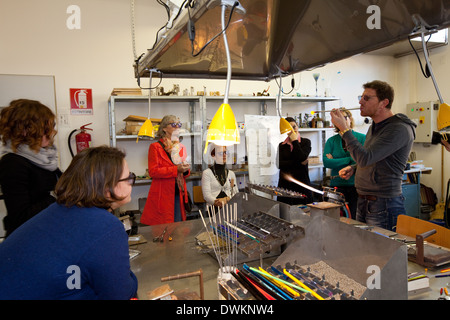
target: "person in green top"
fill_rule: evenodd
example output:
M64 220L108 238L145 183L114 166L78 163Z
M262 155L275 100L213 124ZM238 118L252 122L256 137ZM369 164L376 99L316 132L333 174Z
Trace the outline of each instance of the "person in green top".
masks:
M345 197L347 203L348 201L349 214L349 218L356 219L356 212L358 196L354 183L354 175L348 181L339 177L339 172L342 168L356 164L346 147L346 144L339 133L327 139L323 154L323 163L325 168L331 169L331 176L330 187L336 187L338 192L341 192ZM354 125L354 120L350 111L342 107L340 111L346 120L349 128L353 129ZM361 144L364 145L366 135L353 131L354 135ZM336 128L336 133L340 130Z

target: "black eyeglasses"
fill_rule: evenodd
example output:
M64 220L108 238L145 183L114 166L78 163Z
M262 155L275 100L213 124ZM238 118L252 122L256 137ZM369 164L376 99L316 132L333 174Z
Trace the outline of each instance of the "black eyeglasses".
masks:
M173 122L175 123L170 123L170 125L174 128L180 128L182 127L182 123L180 122L175 122L177 123Z
M125 181L127 181L130 185L134 185L135 184L136 176L133 172L130 172L129 176L126 178L118 180L118 182Z
M368 101L372 98L374 98L378 96L374 96L362 95L364 96L360 96L358 97L359 101L362 99L367 102Z

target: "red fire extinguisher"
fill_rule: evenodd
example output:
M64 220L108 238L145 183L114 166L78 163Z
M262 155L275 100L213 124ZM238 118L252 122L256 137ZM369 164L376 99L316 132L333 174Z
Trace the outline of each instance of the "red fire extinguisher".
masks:
M69 149L72 156L73 157L74 156L71 145L71 137L75 132L80 131L82 131L75 136L76 146L76 152L78 153L85 149L90 147L92 139L90 134L85 131L88 130L94 130L90 128L87 128L87 126L93 124L91 123L79 127L81 128L77 129L76 129L71 132L68 139Z

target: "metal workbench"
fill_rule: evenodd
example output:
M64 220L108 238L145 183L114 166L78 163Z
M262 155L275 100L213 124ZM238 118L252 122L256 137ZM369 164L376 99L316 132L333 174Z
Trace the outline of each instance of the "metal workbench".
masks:
M202 252L200 248L196 243L195 236L202 230L203 226L200 219L181 222L151 226L140 227L139 232L147 241L146 243L130 246L131 249L139 250L141 253L130 261L132 271L134 272L138 280L138 299L147 299L147 292L153 290L162 285L161 278L185 273L194 272L202 268L205 293L205 300L214 300L218 298L217 283L218 264L216 260L208 254ZM188 288L195 292L199 293L199 279L195 277L174 281L168 283L173 290L182 290ZM153 242L153 238L159 236L167 226L167 231L163 242ZM167 240L169 236L173 237L171 241Z
M219 299L217 280L219 265L213 256L205 252L197 243L196 236L205 230L202 221L198 219L188 221L152 226L141 226L138 231L146 239L145 243L130 246L131 249L138 249L141 253L130 261L132 270L138 278L138 299L148 299L147 293L165 284L160 278L194 272L202 269L203 274L204 294L204 300L215 300ZM434 300L438 298L440 288L448 286L450 278L438 278L430 277L430 288L417 293L410 293L407 299L429 299ZM193 277L167 282L174 291L186 289L199 293L199 277ZM424 268L412 262L406 262L408 272L423 272ZM271 257L263 260L264 268L273 264L280 257ZM163 242L154 242L153 239L161 234L167 226ZM439 274L439 270L428 270L428 276ZM260 265L260 260L248 263L254 266ZM346 227L341 225L338 229ZM370 235L370 240L374 237ZM385 241L382 246L386 246ZM291 249L284 252L292 251Z
M204 298L209 301L218 299L217 277L219 269L219 264L213 256L205 252L203 248L196 243L196 236L205 230L201 219L151 226L143 226L139 227L138 233L146 239L145 243L129 246L133 249L142 252L130 261L131 267L138 280L138 293L139 299L147 299L147 292L163 285L160 278L193 272L202 269L204 286ZM238 202L240 210L253 211L257 207L274 216L289 220L295 219L289 205L243 193L238 193L233 197L232 202ZM199 279L195 277L173 281L168 283L173 290L182 290L188 288L199 293ZM265 256L263 262L270 266L277 256ZM163 242L153 242L153 238L161 235L167 226ZM253 264L248 261L248 265L259 265L259 259ZM301 223L301 219L297 217L296 222ZM170 236L173 240L168 240Z

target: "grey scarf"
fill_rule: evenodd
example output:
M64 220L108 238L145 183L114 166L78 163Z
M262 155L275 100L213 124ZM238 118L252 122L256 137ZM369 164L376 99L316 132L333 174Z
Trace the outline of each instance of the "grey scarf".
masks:
M37 153L33 150L30 149L28 145L21 144L17 147L16 154L25 158L29 160L39 167L45 169L49 171L53 171L57 169L58 164L57 159L58 159L57 150L55 146L51 146L46 148L40 148L39 152ZM10 143L6 144L8 145L4 145L0 153L0 158L9 153L14 153L11 148Z

